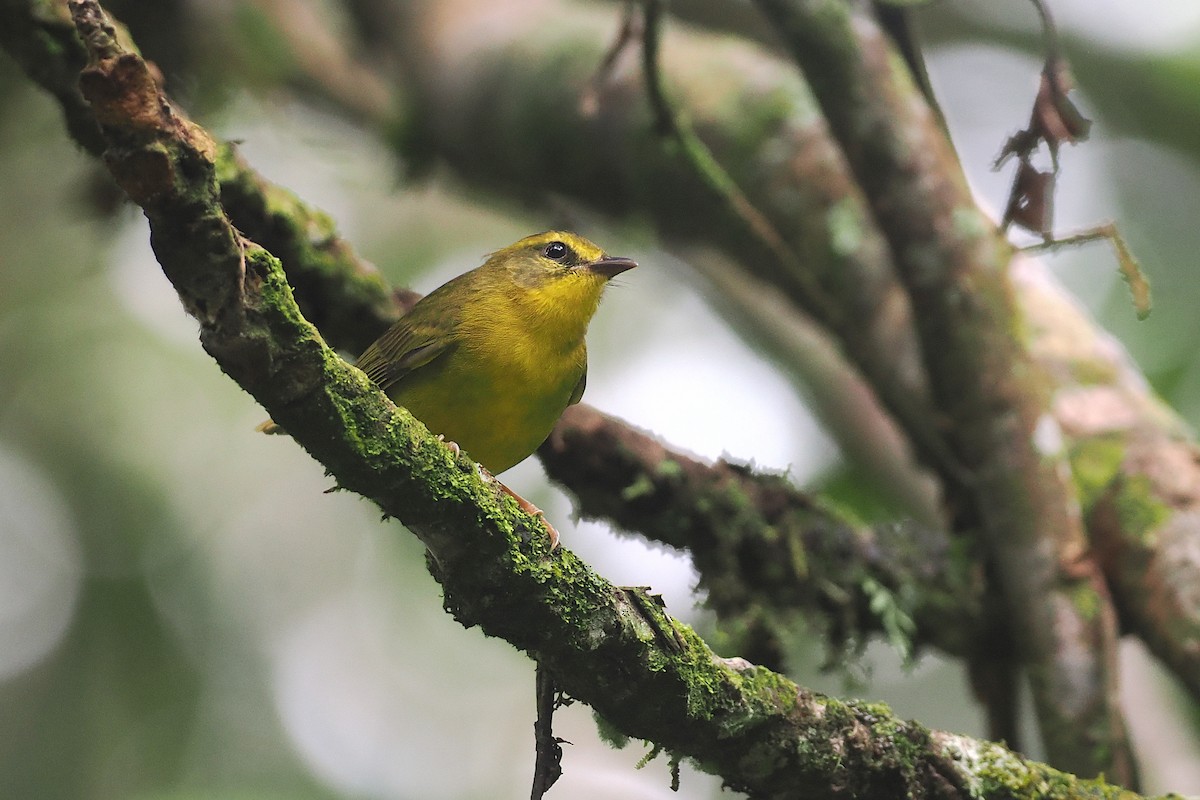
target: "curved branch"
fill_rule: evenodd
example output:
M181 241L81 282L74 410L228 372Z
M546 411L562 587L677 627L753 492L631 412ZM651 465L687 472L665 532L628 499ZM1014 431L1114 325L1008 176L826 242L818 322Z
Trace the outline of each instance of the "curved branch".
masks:
M245 162L232 144L220 144L216 164L222 206L238 229L273 253L283 264L303 314L321 331L323 336L342 350L359 354L405 312L419 297L415 292L393 290L374 266L358 257L352 246L338 234L331 217L305 204L291 192L264 179Z
M854 525L796 488L782 475L767 474L723 460L711 465L667 447L654 438L592 408L574 406L539 451L549 477L573 488L583 515L606 518L657 541L690 551L709 603L724 621L748 620L753 624L770 623L778 612L801 611L826 629L835 647L873 633L883 633L902 649L929 644L960 656L973 650L983 614L983 586L974 566L953 550L947 534L915 524Z

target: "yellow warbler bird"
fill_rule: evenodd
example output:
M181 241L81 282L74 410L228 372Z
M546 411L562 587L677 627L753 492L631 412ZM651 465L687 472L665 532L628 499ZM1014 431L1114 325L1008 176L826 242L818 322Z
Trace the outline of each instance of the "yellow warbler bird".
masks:
M582 398L587 372L585 333L609 279L638 265L632 259L609 256L585 238L565 231L551 231L527 237L490 255L482 266L457 277L427 295L364 352L356 364L398 404L405 407L432 431L462 448L492 474L500 473L528 457L546 439L562 411ZM505 487L527 511L542 516L541 511ZM559 535L543 517L554 546Z

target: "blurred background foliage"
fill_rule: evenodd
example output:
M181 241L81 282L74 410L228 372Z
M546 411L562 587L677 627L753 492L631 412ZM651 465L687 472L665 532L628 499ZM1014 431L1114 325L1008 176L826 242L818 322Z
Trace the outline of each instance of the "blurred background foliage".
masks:
M506 644L463 629L445 614L417 541L348 494L327 495L322 469L287 440L253 433L264 413L213 366L152 257L142 217L115 198L94 164L66 139L56 107L0 58L0 513L0 793L11 798L484 798L524 796L532 770L533 665ZM1065 151L1056 225L1063 232L1115 217L1155 284L1155 313L1139 324L1103 244L1054 255L1055 272L1132 352L1154 386L1193 424L1200 419L1200 281L1194 279L1200 239L1200 7L1192 0L1057 0L1053 5L1077 76L1079 104L1096 122L1090 143ZM254 167L333 215L345 236L396 283L424 291L478 263L482 254L557 221L509 200L466 192L446 174L411 180L381 138L305 92L267 0L140 2L111 3L190 114L223 137L238 139ZM853 475L797 390L710 310L690 269L636 229L587 220L582 233L644 265L611 290L592 329L588 402L706 457L730 456L788 472L802 486L853 485ZM919 8L931 74L971 181L985 206L1002 206L1010 178L989 168L1005 137L1025 123L1040 67L1035 15L1023 1L955 0ZM928 655L907 668L884 646L870 643L857 667L824 675L822 646L798 630L793 644L797 680L820 690L879 699L930 726L983 735L960 666ZM650 585L720 649L721 636L692 593L693 574L686 558L590 523L571 524L570 500L547 485L533 460L510 473L507 480L549 512L570 546L617 584ZM1200 793L1196 713L1135 646L1125 650L1124 694L1149 789ZM613 750L601 743L585 707L561 711L556 733L571 741L556 797L671 798L664 760L635 771L641 747ZM681 0L674 7L690 23L770 41L748 4ZM685 767L682 797L717 797L719 783ZM294 4L335 26L345 23L335 3Z

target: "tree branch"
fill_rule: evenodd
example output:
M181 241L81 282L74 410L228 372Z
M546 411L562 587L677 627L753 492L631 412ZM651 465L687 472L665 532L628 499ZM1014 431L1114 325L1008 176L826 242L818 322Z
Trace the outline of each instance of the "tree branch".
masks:
M788 612L800 611L826 631L834 648L875 633L883 634L903 652L927 643L959 656L974 650L983 615L981 578L962 552L954 552L945 532L913 524L853 525L792 485L785 476L765 474L724 460L711 465L669 448L653 438L591 408L573 406L539 452L550 477L573 488L583 515L604 518L663 543L690 551L711 606L725 622L784 629ZM780 664L767 636L765 651L755 651L755 657L768 664Z
M773 22L810 82L887 238L916 313L917 327L935 405L948 419L950 444L965 473L944 476L966 512L955 524L960 531L978 526L996 569L1015 640L1030 678L1043 737L1052 761L1084 774L1107 773L1128 784L1136 783L1136 770L1117 696L1116 617L1099 566L1091 557L1060 426L1049 412L1052 386L1046 371L1034 361L1016 333L1024 324L1005 270L1012 251L976 207L935 115L923 103L881 30L870 16L835 0L760 0L759 5Z
M216 165L222 205L236 228L280 258L304 316L314 324L326 339L347 352L359 354L418 300L419 294L405 290L393 290L374 266L360 258L347 241L340 237L330 216L305 204L291 192L264 179L244 161L233 145L224 142L219 147Z

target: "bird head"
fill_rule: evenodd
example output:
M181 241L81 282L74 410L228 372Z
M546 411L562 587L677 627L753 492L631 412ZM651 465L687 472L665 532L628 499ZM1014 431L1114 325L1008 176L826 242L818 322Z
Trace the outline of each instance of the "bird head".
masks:
M611 278L638 265L632 259L607 255L601 248L579 235L564 231L548 231L527 237L491 255L485 266L503 272L516 290L514 298L529 309L533 315L552 324L572 321L581 322L584 328L597 308L604 287Z

